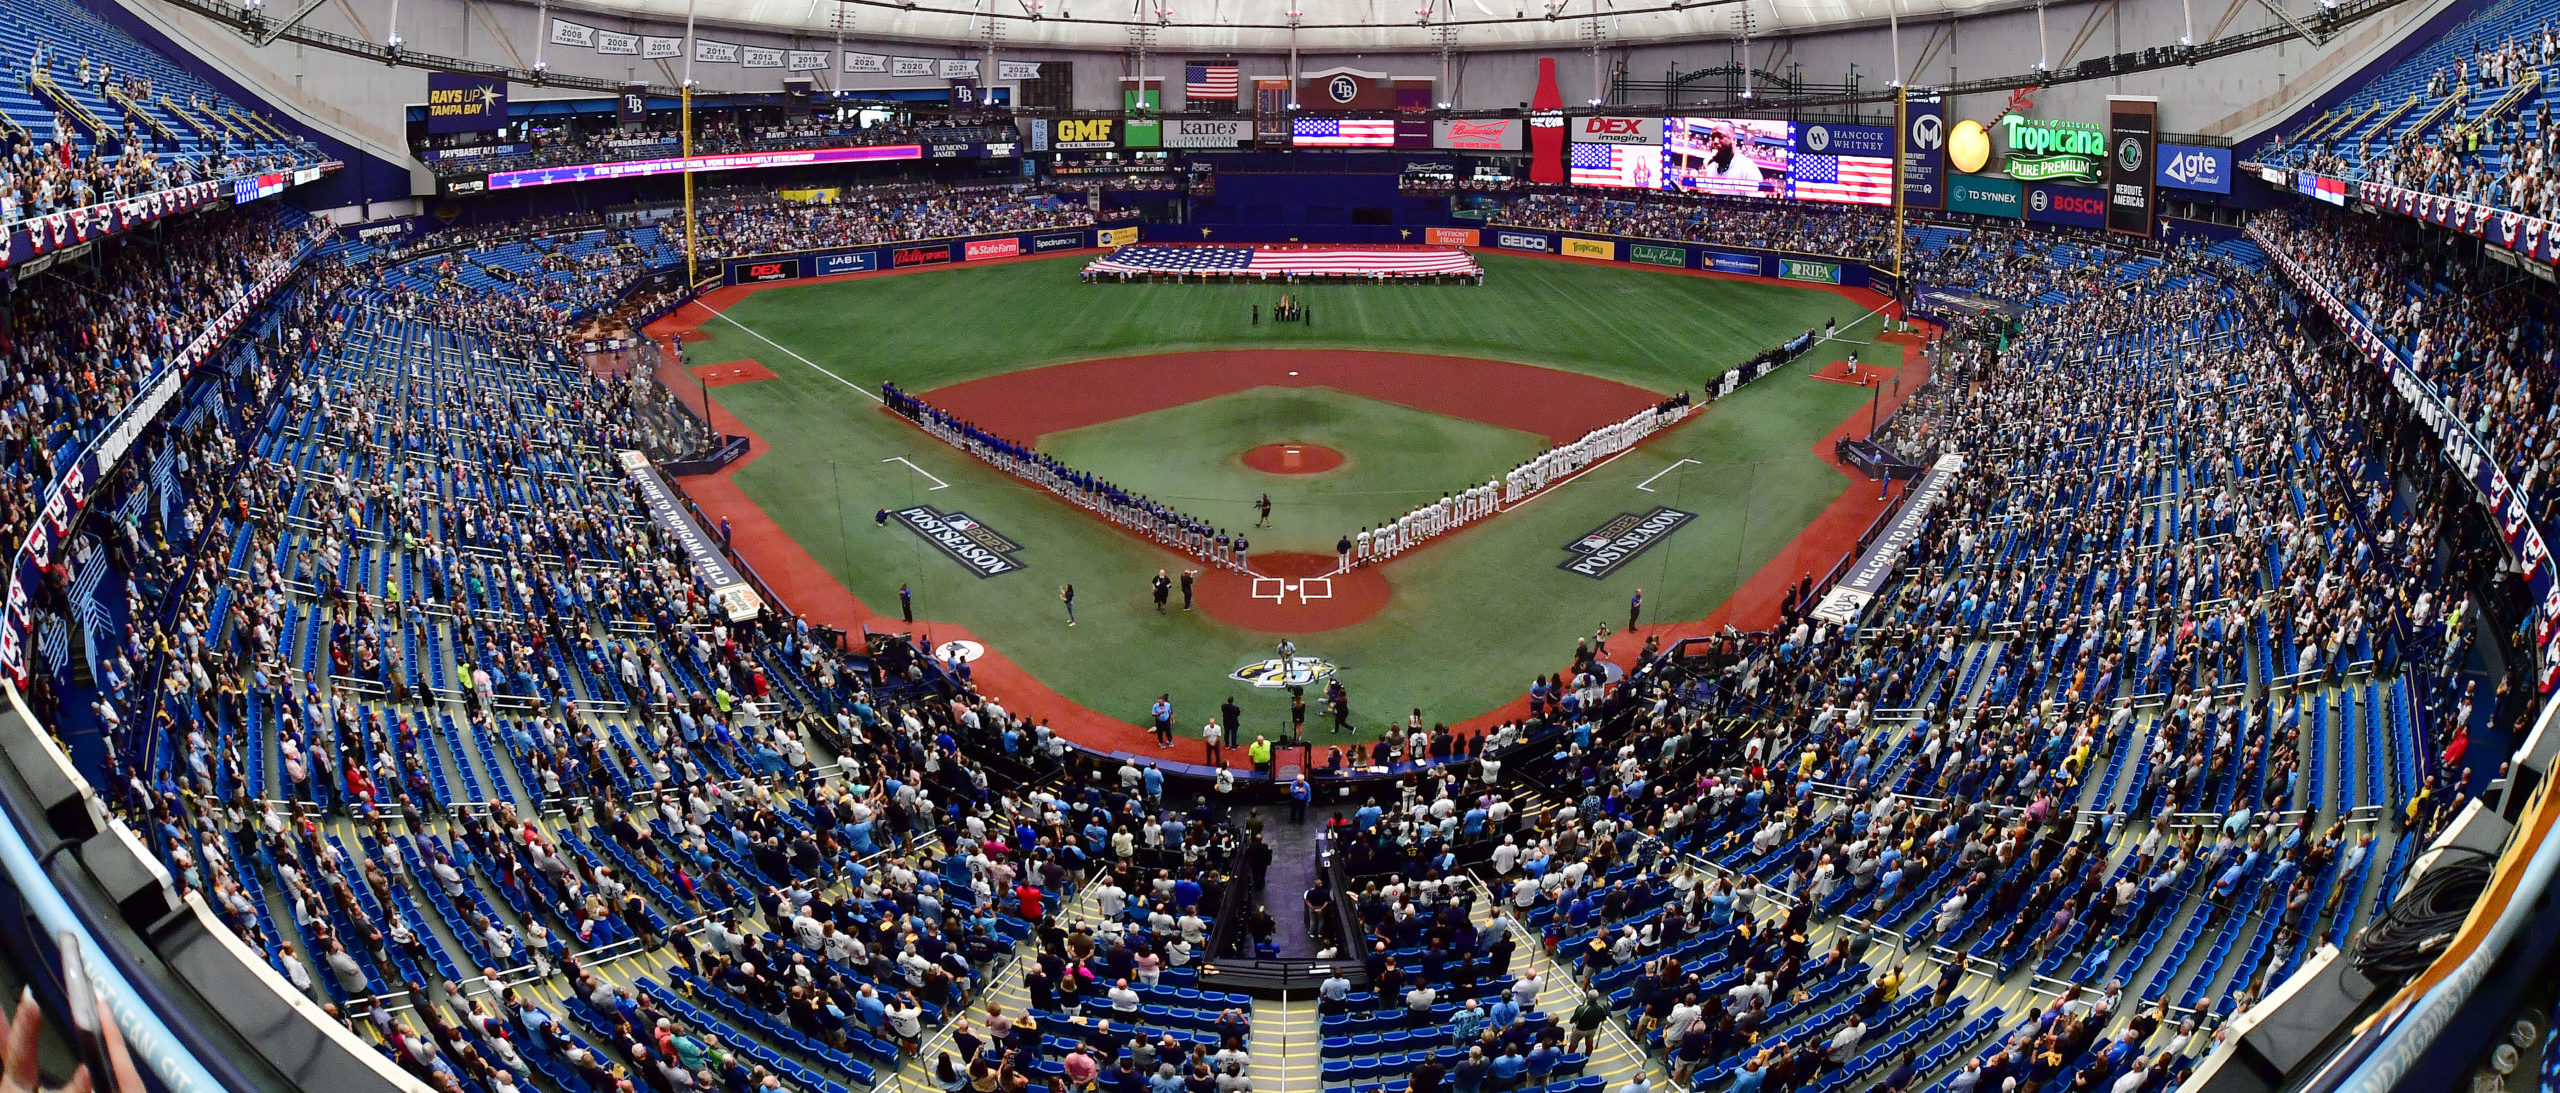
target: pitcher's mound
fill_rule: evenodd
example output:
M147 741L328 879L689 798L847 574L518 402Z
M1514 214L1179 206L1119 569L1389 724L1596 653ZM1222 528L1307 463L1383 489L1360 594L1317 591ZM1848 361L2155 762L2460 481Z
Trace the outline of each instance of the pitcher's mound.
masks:
M1338 468L1345 460L1339 452L1321 445L1289 443L1264 445L1245 452L1241 458L1247 468L1266 473L1292 475L1320 473Z

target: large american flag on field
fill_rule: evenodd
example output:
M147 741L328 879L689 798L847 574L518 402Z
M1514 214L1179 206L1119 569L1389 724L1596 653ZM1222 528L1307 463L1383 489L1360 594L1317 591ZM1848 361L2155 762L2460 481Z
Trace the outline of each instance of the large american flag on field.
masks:
M1892 205L1894 170L1891 158L1813 154L1797 154L1788 170L1793 197L1801 200L1878 205Z
M1480 268L1468 252L1455 247L1269 246L1195 244L1142 244L1123 247L1088 265L1087 271L1108 274L1196 274L1354 276L1377 274L1407 276L1480 273Z
M1185 98L1190 101L1207 100L1236 100L1239 96L1240 79L1238 63L1207 62L1190 64L1185 66Z
M1391 119L1322 118L1296 118L1293 127L1293 145L1300 147L1369 147L1392 148L1395 142L1395 122Z
M1661 186L1661 149L1653 146L1634 146L1576 142L1569 146L1569 182L1576 185L1616 188L1657 189Z

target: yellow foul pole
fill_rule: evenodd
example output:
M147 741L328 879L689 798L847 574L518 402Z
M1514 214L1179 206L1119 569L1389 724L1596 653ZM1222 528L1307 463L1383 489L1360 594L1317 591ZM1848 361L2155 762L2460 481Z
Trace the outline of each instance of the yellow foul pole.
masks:
M1893 173L1894 184L1894 221L1892 271L1898 297L1902 285L1906 211L1904 196L1904 177L1909 131L1907 86L1897 86L1896 103Z
M691 112L692 87L689 79L681 89L680 134L680 155L689 163L682 175L683 191L683 207L685 231L684 244L688 290L698 279L696 239L696 219L694 185L694 174L689 165L693 139Z

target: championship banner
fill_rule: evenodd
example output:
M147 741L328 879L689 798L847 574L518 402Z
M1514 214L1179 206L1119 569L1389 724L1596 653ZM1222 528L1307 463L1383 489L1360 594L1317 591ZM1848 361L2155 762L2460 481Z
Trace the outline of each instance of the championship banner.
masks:
M587 48L593 48L596 42L597 28L586 25L555 18L551 25L550 44Z
M1385 74L1342 67L1300 75L1296 100L1303 109L1329 111L1362 111L1391 114L1397 107L1395 91L1397 80Z
M2253 224L2246 233L2279 264L2294 284L2313 297L2371 362L2381 369L2394 392L2440 441L2443 461L2472 485L2525 582L2533 609L2534 644L2540 649L2538 693L2548 698L2560 684L2560 582L2555 582L2551 556L2531 507L2531 497L2513 487L2495 454L2474 434L2457 407L2446 401L2432 382L2423 376L2390 343L2374 333L2350 305L2296 263L2290 254L2264 237Z
M693 59L697 63L738 63L742 47L736 44L706 39L696 39Z
M780 49L749 46L741 50L741 67L752 69L781 69L785 67L785 51Z
M2146 97L2109 96L2109 152L2106 170L2107 200L2106 227L2111 232L2148 238L2154 233L2155 152L2157 143L2157 99Z
M974 59L941 59L938 63L938 77L947 80L975 80L979 78L980 62Z
M1905 106L1902 190L1903 203L1909 208L1940 209L1945 207L1945 188L1947 128L1944 117L1944 105L1938 96L1912 97Z
M640 50L640 37L635 34L600 30L597 35L596 52L602 55L638 56Z
M890 72L893 77L931 77L935 75L938 67L934 58L892 57Z
M1040 62L1031 62L1000 60L997 63L997 80L1008 82L1040 79Z
M494 131L505 126L507 115L507 82L501 77L476 76L430 71L427 84L426 125L430 134Z
M797 72L825 71L829 64L829 51L806 51L794 50L787 53L787 67L789 71Z
M642 451L624 450L618 453L629 482L638 492L652 522L682 546L713 602L721 607L729 621L743 621L757 617L762 607L760 598L681 503L673 489Z
M641 54L644 59L669 59L681 57L683 42L682 37L643 36L641 43Z
M889 71L889 58L885 55L847 51L843 57L843 66L845 72L860 72L881 73Z

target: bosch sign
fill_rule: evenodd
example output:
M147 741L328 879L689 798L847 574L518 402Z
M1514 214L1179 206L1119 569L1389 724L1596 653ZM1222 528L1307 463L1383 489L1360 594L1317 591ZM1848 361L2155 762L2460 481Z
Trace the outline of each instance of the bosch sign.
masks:
M2045 183L2029 185L2027 192L2027 220L2080 227L2103 228L2105 223L2106 205L2104 192L2089 188Z

